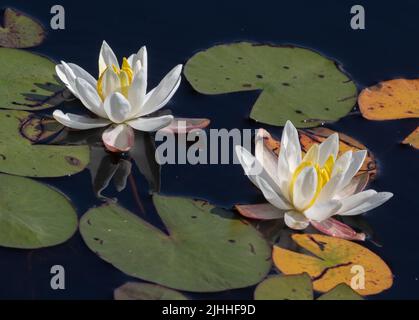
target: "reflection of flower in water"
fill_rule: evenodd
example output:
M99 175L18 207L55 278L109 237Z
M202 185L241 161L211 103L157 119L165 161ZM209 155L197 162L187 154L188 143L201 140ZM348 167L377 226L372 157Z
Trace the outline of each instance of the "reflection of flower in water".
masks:
M329 220L333 215L349 216L358 215L374 208L382 204L393 196L388 192L377 192L373 190L359 191L359 184L363 183L362 179L354 178L361 167L366 156L366 150L356 152L348 151L338 158L339 139L337 134L333 134L320 144L314 144L302 158L301 149L297 129L288 120L282 135L279 157L277 157L266 148L264 142L264 130L259 130L256 140L256 157L240 146L235 147L237 154L246 174L251 180L262 192L271 205L269 209L263 207L263 215L278 218L283 216L288 227L295 229L305 229L311 221L317 223L326 221L331 225L326 228L344 228L343 224L339 227L337 221ZM255 212L255 216L262 213L259 206L259 212Z
M60 110L55 110L53 115L56 120L68 127L80 130L111 126L103 132L102 139L106 147L111 151L127 151L134 145L134 133L133 129L148 132L155 131L170 124L173 119L171 115L154 116L153 114L167 104L180 85L182 65L178 65L170 71L156 87L147 93L147 52L144 46L136 54L132 54L129 58L124 58L121 66L112 50L104 40L99 57L99 76L98 81L82 68L75 64L63 62L56 66L57 74L71 92L83 103L85 107L99 117L93 118L69 113L65 114Z

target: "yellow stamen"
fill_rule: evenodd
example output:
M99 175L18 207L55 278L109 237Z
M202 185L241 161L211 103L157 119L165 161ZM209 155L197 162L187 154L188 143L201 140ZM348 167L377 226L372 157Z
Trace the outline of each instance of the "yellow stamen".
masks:
M315 193L312 199L305 209L303 207L303 211L309 208L314 204L322 189L326 184L330 180L334 164L334 157L330 155L322 168L319 164L312 161L305 161L301 162L294 172L292 176L291 182L289 187L290 197L293 202L294 194L294 186L297 179L300 174L304 168L308 167L312 167L316 170L317 176L317 184Z
M121 70L115 65L111 66L113 70L117 75L119 79L119 87L116 88L116 90L122 93L126 97L128 97L128 91L133 79L133 71L127 59L124 56L122 66ZM97 91L102 100L106 99L103 89L103 78L105 74L109 67L109 65L100 76L97 83Z

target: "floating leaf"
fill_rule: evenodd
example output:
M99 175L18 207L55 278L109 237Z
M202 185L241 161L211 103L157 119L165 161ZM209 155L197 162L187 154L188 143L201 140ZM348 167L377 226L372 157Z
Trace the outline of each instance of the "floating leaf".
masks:
M262 282L256 287L254 295L255 300L313 300L313 292L311 278L306 274L300 274L302 275L280 276L273 276L269 277Z
M21 50L5 48L0 48L0 108L22 110L38 110L53 107L64 101L70 96L67 90L59 83L55 74L55 63L45 57L36 54Z
M254 228L234 218L231 212L214 207L206 202L182 198L153 195L153 201L160 216L167 229L167 234L161 231L120 206L113 204L91 209L81 218L80 231L88 247L106 261L112 264L126 274L176 289L199 292L212 292L245 287L256 284L265 277L271 266L269 246Z
M419 127L417 127L410 135L403 140L403 144L407 144L410 145L416 149L419 149Z
M46 36L46 32L41 24L37 21L23 13L14 9L6 8L4 12L3 23L4 27L0 27L0 47L17 48L27 48L39 45L43 42Z
M346 284L345 283L341 283L334 288L328 292L319 297L317 300L363 300L363 297Z
M21 123L20 127L20 131L22 135L33 143L38 143L43 142L57 135L60 131L64 129L64 126L55 120L49 117L42 116L35 114L31 114L26 120Z
M364 150L368 151L366 158L360 170L358 171L357 176L360 176L367 172L369 176L362 176L365 181L364 186L368 183L368 178L373 179L377 172L377 167L375 158L369 150L364 145L352 138L342 133L338 132L339 136L339 152L338 156L342 155L345 152L350 150L355 151ZM318 128L308 129L299 131L299 135L301 148L304 153L308 151L313 144L322 142L327 139L327 137L336 132L325 127L320 127ZM263 133L264 138L264 142L268 149L278 155L280 148L280 141L273 137L265 130Z
M7 173L18 175L34 177L56 177L74 174L83 170L89 161L89 148L86 146L66 146L44 145L34 145L26 138L26 134L22 135L22 129L21 124L33 118L33 114L23 111L4 110L0 112L0 171Z
M360 94L358 100L359 107L364 117L370 120L389 120L409 118L415 118L419 117L419 79L410 80L404 79L394 79L396 80L385 81L371 87L364 89Z
M114 296L115 300L187 300L189 299L182 294L174 290L157 285L146 283L133 282L129 282L114 290Z
M77 228L77 216L71 203L65 196L58 192L47 186L27 178L20 177L3 174L0 174L0 245L6 247L30 249L45 247L59 244L67 240L73 235Z
M273 260L278 269L285 274L298 274L306 272L310 275L313 281L314 289L321 292L325 292L330 290L340 283L345 283L350 285L351 281L355 274L350 272L353 266L361 266L365 272L365 289L357 289L357 292L362 295L370 295L379 293L391 287L393 282L391 271L382 259L369 250L355 243L345 240L322 235L310 234L295 234L291 237L300 246L313 254L314 256L298 253L275 246L273 252Z
M218 45L196 54L185 64L185 76L196 91L205 94L219 94L235 92L261 90L262 92L252 109L250 118L267 124L283 126L290 119L296 127L314 127L324 122L335 121L344 116L352 109L356 101L357 90L355 85L336 62L308 49L288 46L254 44L245 42L230 44Z

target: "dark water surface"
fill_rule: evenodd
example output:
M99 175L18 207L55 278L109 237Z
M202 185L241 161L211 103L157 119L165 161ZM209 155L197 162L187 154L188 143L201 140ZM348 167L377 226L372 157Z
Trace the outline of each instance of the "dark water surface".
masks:
M246 40L261 42L290 43L312 48L340 61L361 88L388 79L399 77L416 77L419 73L419 25L417 21L419 1L386 2L382 1L243 1L75 1L22 0L18 1L2 1L2 5L15 7L38 18L48 27L51 5L62 4L66 11L66 31L50 31L46 42L33 50L59 60L77 63L93 74L97 73L98 53L102 40L106 39L120 57L129 55L145 43L149 53L149 82L152 87L176 64L185 62L195 52L218 43ZM365 244L390 264L395 276L392 289L370 299L419 298L419 215L417 151L398 143L419 125L417 119L380 122L372 122L355 115L347 117L329 127L347 134L367 145L379 161L379 175L370 187L380 191L392 191L395 195L387 204L368 213L366 217L373 228L382 247L370 243ZM77 232L71 240L56 247L31 251L0 248L0 298L43 298L110 299L115 288L132 279L99 258L88 249ZM245 177L240 166L188 165L172 166L162 168L162 194L180 195L206 199L220 206L230 207L238 202L251 203L262 199L260 194ZM195 93L185 79L168 107L178 116L211 118L211 128L259 128L256 123L247 118L257 96L255 92L213 96L207 96ZM101 203L93 194L89 172L85 171L75 176L42 180L56 187L71 198L80 216L91 207ZM350 27L350 7L355 4L364 4L366 11L366 31L353 31ZM50 267L56 264L64 265L66 272L66 290L53 291L50 287ZM196 298L217 298L221 299L252 298L253 287L220 293L189 295ZM105 194L118 197L121 204L134 212L139 212L129 186L120 195L111 187ZM134 172L140 193L149 216L155 215L147 190L147 184L135 167ZM280 137L281 129L264 125L269 131Z

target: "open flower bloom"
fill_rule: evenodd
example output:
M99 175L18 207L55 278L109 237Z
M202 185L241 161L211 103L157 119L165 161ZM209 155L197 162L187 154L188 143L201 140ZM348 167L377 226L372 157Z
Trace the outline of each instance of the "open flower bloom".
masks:
M299 230L306 228L310 222L322 222L335 215L344 215L349 216L361 214L382 204L392 197L392 193L369 190L362 191L362 179L358 179L354 176L360 169L367 154L366 150L354 152L348 150L338 158L339 144L338 134L333 134L320 144L314 144L303 157L297 130L289 120L285 126L283 133L278 157L269 150L263 142L264 130L260 129L256 137L256 144L255 157L245 149L240 146L236 146L236 153L240 162L249 178L262 192L267 201L272 205L269 211L270 218L279 217L284 217L285 223L291 228ZM268 214L264 205L264 214Z
M68 89L82 102L84 106L97 116L95 118L68 113L64 114L61 110L55 110L53 114L54 118L65 126L75 129L84 130L112 125L102 134L103 143L110 151L128 151L134 143L134 129L142 131L156 131L170 124L173 119L172 115L166 115L153 117L152 114L167 104L180 85L182 65L178 65L170 71L156 87L147 93L147 54L146 47L142 47L137 54L133 54L128 58L123 58L121 67L114 53L104 40L99 57L99 75L98 80L76 64L62 62L56 66L56 72Z

